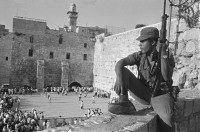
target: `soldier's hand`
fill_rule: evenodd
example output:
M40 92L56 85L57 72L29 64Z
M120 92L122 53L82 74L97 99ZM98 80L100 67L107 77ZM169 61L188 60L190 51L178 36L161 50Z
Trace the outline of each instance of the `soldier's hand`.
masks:
M157 44L156 48L159 53L159 50L163 51L167 51L166 50L168 46L168 41L167 41L164 43L160 42L160 38L157 43Z
M123 79L117 78L115 83L114 90L118 95L123 94L123 91L125 87L124 88L124 84L122 80Z

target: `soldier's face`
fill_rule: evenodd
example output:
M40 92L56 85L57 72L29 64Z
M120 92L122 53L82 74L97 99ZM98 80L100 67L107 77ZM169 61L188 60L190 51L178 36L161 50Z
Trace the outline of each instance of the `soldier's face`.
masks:
M143 40L142 42L141 40L139 46L142 53L146 53L150 51L151 50L153 46L152 47L152 42L149 40Z

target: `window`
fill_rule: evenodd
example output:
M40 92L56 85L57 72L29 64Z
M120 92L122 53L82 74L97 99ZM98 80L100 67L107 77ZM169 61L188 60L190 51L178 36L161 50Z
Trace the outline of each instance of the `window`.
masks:
M8 57L6 57L6 61L8 61Z
M87 43L84 43L84 48L87 48Z
M87 60L87 54L84 54L83 56L83 60Z
M66 59L70 59L70 53L67 53L66 55Z
M63 38L61 34L59 37L59 44L62 44L63 40Z
M50 52L50 59L53 59L53 52Z
M33 36L30 36L30 43L33 43Z
M32 57L33 55L33 49L29 49L29 57Z

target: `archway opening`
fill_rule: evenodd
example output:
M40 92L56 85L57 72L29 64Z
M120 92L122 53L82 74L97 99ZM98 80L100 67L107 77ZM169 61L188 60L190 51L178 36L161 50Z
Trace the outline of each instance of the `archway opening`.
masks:
M68 86L70 91L74 91L74 88L81 87L83 86L79 83L77 82L73 82Z

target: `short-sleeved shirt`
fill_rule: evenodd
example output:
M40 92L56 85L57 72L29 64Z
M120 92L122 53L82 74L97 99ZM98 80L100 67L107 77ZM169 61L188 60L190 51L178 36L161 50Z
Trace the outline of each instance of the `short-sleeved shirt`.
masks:
M156 73L155 71L157 67L158 53L157 51L153 52L150 56L152 57L150 57L152 64L150 64L149 59L148 59L146 54L144 54L140 51L129 55L125 58L127 62L128 62L130 66L135 65L137 65L138 69L139 79L144 85L148 87L152 87L153 82L155 81L155 77ZM172 54L170 53L169 52L168 62L171 67L174 67L175 65L174 59ZM173 81L171 78L169 82L167 83L172 85ZM161 78L161 82L165 82L162 76Z

